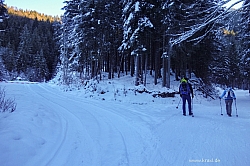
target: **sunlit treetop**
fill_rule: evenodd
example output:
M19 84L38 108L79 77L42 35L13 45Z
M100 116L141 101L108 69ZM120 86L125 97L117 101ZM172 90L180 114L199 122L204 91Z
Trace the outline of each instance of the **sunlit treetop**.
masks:
M223 28L222 31L225 36L230 35L234 36L238 33L233 31L235 30L230 30Z

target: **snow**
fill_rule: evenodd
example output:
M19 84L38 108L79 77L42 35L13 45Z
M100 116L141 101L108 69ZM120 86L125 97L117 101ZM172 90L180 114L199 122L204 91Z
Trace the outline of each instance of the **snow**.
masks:
M242 7L243 4L243 0L232 0L230 1L224 5L222 5L228 8L234 7L232 8L237 9L241 7Z
M139 12L140 10L140 2L137 1L135 4L135 12Z
M148 82L146 90L152 93L138 93L134 90L146 88L142 86L136 89L133 85L133 78L125 76L120 79L107 80L101 81L97 84L93 81L86 82L86 89L80 88L68 91L64 88L53 83L27 83L21 84L17 82L1 82L0 86L5 87L7 97L14 97L17 104L17 110L12 113L0 113L0 160L1 166L32 166L36 165L43 166L78 166L82 165L91 166L116 166L120 165L133 166L200 165L222 165L233 166L237 165L246 166L250 165L250 159L248 155L250 151L250 116L249 103L250 97L248 91L240 90L235 90L237 101L233 105L233 117L225 116L225 105L223 101L215 100L204 99L197 91L193 102L193 111L196 117L182 116L181 103L178 107L179 96L167 98L155 98L151 96L158 91L173 91L178 89L178 81L171 80L171 89L166 89L152 84L152 80L147 78ZM219 115L222 107L224 116ZM239 116L235 116L236 106Z

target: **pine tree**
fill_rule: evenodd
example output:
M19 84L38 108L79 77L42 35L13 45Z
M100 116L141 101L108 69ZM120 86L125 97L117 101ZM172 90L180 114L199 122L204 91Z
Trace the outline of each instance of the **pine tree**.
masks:
M89 18L87 13L89 12L88 7L88 1L84 0L85 1L80 1L75 3L78 4L78 10L79 14L78 15L74 15L73 19L74 21L74 26L73 24L74 30L71 35L74 36L74 41L72 42L74 49L74 51L75 55L72 55L70 59L73 67L74 69L72 70L76 71L76 70L80 72L81 74L83 71L83 67L85 64L86 60L88 57L88 46L87 42L88 40L89 39L85 38L86 29L85 24L91 19L88 19L86 20L85 16ZM76 9L72 9L73 12Z
M241 10L241 19L240 28L241 26L240 32L240 36L242 43L241 48L242 46L242 54L241 52L242 58L242 62L241 67L242 65L242 71L245 84L247 84L248 85L243 87L245 88L249 88L250 90L250 23L249 25L250 19L250 0L245 0L244 4L243 2L243 7Z
M69 74L72 70L70 67L69 60L75 55L74 50L77 47L73 44L76 42L74 42L77 36L75 36L74 28L75 24L74 18L81 14L80 13L79 9L80 7L80 0L67 0L69 1L65 1L66 4L63 9L65 10L64 15L62 19L61 33L60 46L60 51L61 69L63 72L62 78L63 82L63 83L68 85L70 80L69 75Z
M43 52L42 48L39 53L38 51L35 57L34 62L34 67L33 67L35 71L35 74L33 74L34 78L34 81L38 81L41 82L46 80L46 78L49 74L48 68L46 62L46 60L43 53Z
M124 26L123 24L124 30L124 34L122 44L120 47L120 50L124 51L129 49L128 53L135 57L135 85L139 85L140 81L139 75L142 76L142 66L141 68L142 63L140 63L145 50L148 50L147 45L145 38L146 34L147 34L149 29L154 27L154 26L151 21L149 16L150 12L154 6L151 3L151 1L141 1L143 2L137 1L124 1L124 7L123 14Z
M0 31L5 31L5 29L7 25L7 19L9 16L8 17L8 12L6 7L4 3L4 0L0 0Z
M16 72L17 61L15 53L13 47L14 46L9 43L11 42L9 42L2 57L6 70L10 72L10 74Z
M28 28L27 23L24 27L22 32L20 36L20 41L18 49L17 65L17 69L18 73L25 73L28 68L31 67L32 62L31 51L31 44L32 46L30 35L31 37L30 30Z
M118 48L122 39L122 33L123 31L121 15L122 15L122 5L120 1L121 0L106 0L108 1L104 1L100 2L97 9L100 16L100 24L99 33L97 40L100 40L100 53L99 51L100 56L98 62L98 63L102 62L107 65L105 67L109 73L108 78L110 79L114 77L114 72L117 72L119 78L119 73L121 69L121 62L123 57L121 55L118 51ZM98 67L99 69L99 64Z
M68 72L80 72L80 78L82 75L83 69L86 69L87 73L91 73L91 78L96 77L102 67L101 64L104 64L107 71L113 71L114 67L111 67L111 65L118 66L113 64L115 59L117 59L117 49L121 39L121 23L120 19L121 11L121 5L119 0L113 1L94 1L86 0L84 1L68 1L65 7L66 11L65 10L66 15L63 19L63 29L64 29L61 41L65 41L63 43L61 59L65 59L64 53L66 54L66 61L68 64ZM74 31L67 30L68 23L73 30ZM69 24L68 19L72 22ZM76 6L78 7L76 11ZM61 61L65 62L65 60Z

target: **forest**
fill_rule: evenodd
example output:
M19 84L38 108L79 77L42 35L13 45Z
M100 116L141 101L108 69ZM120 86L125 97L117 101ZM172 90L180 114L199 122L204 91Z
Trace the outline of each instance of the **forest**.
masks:
M30 81L36 81L40 82L47 81L53 78L56 72L56 67L58 62L59 54L59 47L56 43L56 40L54 34L54 26L57 21L59 17L54 18L50 16L40 14L35 11L26 11L12 7L6 7L8 13L8 17L0 24L0 28L2 31L0 34L1 39L0 42L1 61L3 67L0 72L1 77L3 77L8 80L12 80L17 78L18 76Z
M223 7L227 0L188 1L184 0L148 0L140 1L132 0L64 0L64 14L59 17L49 17L33 11L22 10L1 5L8 10L8 17L4 17L0 23L0 62L3 66L0 70L0 76L12 79L20 75L31 81L49 81L57 75L61 75L61 83L67 85L90 79L102 80L104 71L110 80L121 73L129 74L135 78L135 85L146 84L146 75L153 75L155 85L162 79L162 87L170 87L170 75L174 75L177 81L183 77L191 78L192 73L207 85L217 84L246 89L250 87L250 12L250 0L238 0L243 3L243 7L236 9Z

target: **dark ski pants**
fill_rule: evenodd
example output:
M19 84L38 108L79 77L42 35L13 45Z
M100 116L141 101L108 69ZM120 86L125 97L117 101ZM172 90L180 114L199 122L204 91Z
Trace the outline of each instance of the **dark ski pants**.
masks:
M226 108L227 114L230 115L231 115L232 111L232 106L233 100L227 99L229 100L225 100Z
M188 106L189 114L192 114L191 105L191 96L189 95L182 95L182 99L183 103L182 107L183 111L183 114L186 114L186 100L188 102Z

